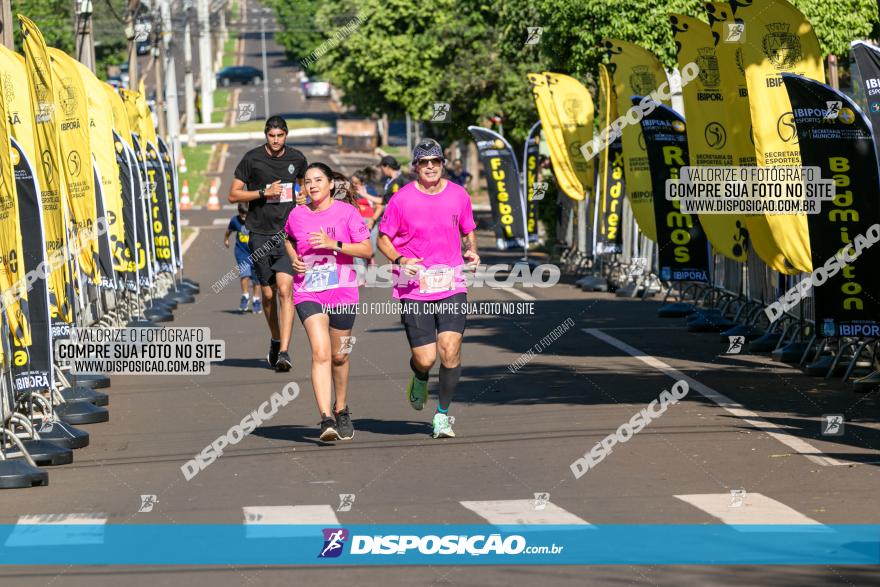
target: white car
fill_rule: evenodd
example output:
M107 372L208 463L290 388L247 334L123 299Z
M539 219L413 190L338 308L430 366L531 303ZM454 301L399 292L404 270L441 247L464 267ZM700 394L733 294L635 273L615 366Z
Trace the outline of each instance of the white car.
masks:
M304 91L305 98L329 98L331 94L331 87L329 83L325 81L311 80L305 84Z

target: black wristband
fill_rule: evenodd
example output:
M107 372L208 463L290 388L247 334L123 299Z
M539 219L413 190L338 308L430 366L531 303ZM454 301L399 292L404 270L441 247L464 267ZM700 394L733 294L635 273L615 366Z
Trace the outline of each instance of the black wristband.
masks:
M393 264L399 264L401 259L405 257L402 254L392 261Z
M340 253L341 253L343 244L341 240L337 240L337 248Z

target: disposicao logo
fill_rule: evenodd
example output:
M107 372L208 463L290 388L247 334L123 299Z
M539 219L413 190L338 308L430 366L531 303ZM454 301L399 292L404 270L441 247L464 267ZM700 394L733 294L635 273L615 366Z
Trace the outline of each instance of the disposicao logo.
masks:
M345 543L349 536L348 530L341 528L326 528L322 530L324 538L323 547L317 558L332 558L339 557L343 551Z

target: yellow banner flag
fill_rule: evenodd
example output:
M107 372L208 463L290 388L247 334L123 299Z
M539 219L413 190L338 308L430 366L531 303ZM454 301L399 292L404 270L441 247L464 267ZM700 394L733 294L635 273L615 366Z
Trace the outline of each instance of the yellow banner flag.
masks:
M100 176L104 208L108 229L108 237L111 243L117 242L124 243L124 228L122 212L121 186L116 158L115 143L113 135L113 115L111 102L103 86L105 85L90 70L80 63L76 62L77 68L88 95L89 135L91 148ZM114 260L120 264L116 269L122 271L124 267L121 260Z
M757 162L758 166L801 166L798 139L790 102L780 74L784 72L794 73L824 83L823 61L818 41L812 27L800 11L784 0L763 0L755 4L748 0L738 0L732 4L734 18L743 24L741 43L745 76L748 88ZM765 215L776 243L793 268L805 272L813 271L806 214L796 215Z
M549 72L544 72L558 119L560 123L565 148L573 170L583 189L591 190L594 182L592 161L588 162L581 153L581 147L591 142L593 138L594 105L590 94L586 87L577 80L567 75Z
M531 84L539 116L542 123L542 131L549 147L554 175L559 188L569 197L575 200L583 200L585 196L584 186L578 178L572 166L564 138L561 122L556 112L546 76L542 74L531 74L527 75Z
M158 142L156 130L153 121L152 114L146 102L146 93L143 78L140 82L138 96L135 101L140 121L140 134L143 143L149 142L158 148Z
M59 123L59 138L63 175L66 183L70 218L75 232L71 242L72 249L79 252L78 257L81 271L90 278L95 285L100 284L97 261L98 243L94 229L97 218L95 199L95 190L89 131L88 97L77 68L77 62L65 53L55 48L49 48L48 52L52 67L54 87L56 94L56 113Z
M66 198L64 182L61 176L60 152L54 100L55 96L50 63L44 40L37 26L25 16L18 15L22 29L23 47L27 68L28 84L33 115L35 147L38 154L34 161L41 194L44 223L44 236L50 271L47 277L49 286L52 317L67 322L72 322L72 310L68 287L70 277L65 256L66 230Z
M723 149L731 155L734 166L756 166L756 161L748 92L742 61L742 43L728 41L728 37L736 40L741 24L734 20L729 4L725 2L712 2L705 4L720 74L720 88L724 99L728 122L726 143ZM744 216L749 234L751 246L764 263L777 272L790 273L795 272L786 262L785 257L774 239L766 217L762 214L749 214Z
M33 116L28 88L27 70L23 56L5 47L0 44L0 82L6 105L8 119L10 124L9 132L18 142L20 146L31 159L37 161L34 137Z
M137 91L121 88L118 93L123 102L129 125L130 132L138 135L140 144L143 148L145 141L142 135L141 122L141 118L137 102L139 95Z
M2 299L2 307L8 321L14 344L18 347L27 346L31 344L28 320L24 312L27 301L27 291L23 282L25 265L14 175L14 163L11 156L12 150L10 142L10 111L6 106L5 92L0 98L0 292L4 293Z
M696 18L672 13L670 17L676 49L677 64L680 71L688 64L695 63L699 68L698 76L682 86L682 94L688 141L689 165L694 166L734 166L733 156L724 148L728 139L728 121L724 96L721 91L721 74L709 26ZM728 214L698 214L700 223L714 249L729 259L742 262L747 259L748 234L744 217Z
M604 42L609 59L608 67L617 97L629 108L631 96L647 96L665 84L664 88L668 89L668 81L662 65L654 54L643 48L628 42L610 39ZM641 231L647 238L656 241L657 237L649 163L644 140L639 124L627 124L622 130L622 144L624 159L624 174L627 194L634 216ZM661 100L664 104L669 105L669 99Z
M109 84L102 82L103 89L109 101L112 111L112 117L113 127L128 145L133 148L133 144L131 138L131 128L130 123L124 102L119 93Z

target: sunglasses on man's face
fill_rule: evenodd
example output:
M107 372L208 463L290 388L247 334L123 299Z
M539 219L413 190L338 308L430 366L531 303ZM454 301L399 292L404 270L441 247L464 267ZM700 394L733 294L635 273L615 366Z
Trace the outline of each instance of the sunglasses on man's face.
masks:
M439 158L426 158L417 160L417 165L421 167L426 167L430 165L434 165L438 166L442 165L443 159Z

